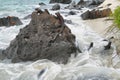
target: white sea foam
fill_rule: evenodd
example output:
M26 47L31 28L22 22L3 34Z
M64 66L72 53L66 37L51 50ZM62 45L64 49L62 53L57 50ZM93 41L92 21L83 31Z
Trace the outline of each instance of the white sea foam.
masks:
M120 64L120 60L118 56L116 55L114 45L113 45L112 49L105 52L103 48L105 48L103 47L109 43L101 40L105 39L101 37L96 33L89 28L89 26L86 26L83 22L80 17L81 12L87 9L83 9L82 11L76 11L78 12L77 15L72 16L68 15L68 12L71 11L66 9L64 10L58 10L63 16L64 18L72 21L72 23L70 24L66 23L69 27L71 29L72 33L76 35L76 45L79 46L80 50L82 50L82 53L80 53L76 56L78 57L71 56L71 58L69 60L68 64L64 65L55 63L48 60L40 60L33 62L29 62L15 63L17 64L10 63L10 60L1 60L0 63L0 80L120 80L120 69L119 71ZM28 24L30 20L22 20L24 24L25 25L18 26L14 26L6 28L5 27L1 27L0 30L0 49L4 49L9 46L10 41L14 39L15 37L19 32L20 28L22 28L27 24ZM36 7L39 5L30 7L32 5L28 5L30 9L27 12L27 9L23 9L23 12L18 6L18 10L14 10L16 11L12 13L14 15L20 16L20 18L22 18L29 13ZM0 17L4 16L5 15L11 14L9 11L4 10L2 14L0 12ZM89 51L87 51L88 48L91 42L94 42L94 47ZM39 72L44 69L45 69L45 72L38 77ZM57 11L50 11L50 13L54 14ZM44 9L46 7L45 5ZM109 55L106 54L111 54ZM117 65L117 69L116 67Z

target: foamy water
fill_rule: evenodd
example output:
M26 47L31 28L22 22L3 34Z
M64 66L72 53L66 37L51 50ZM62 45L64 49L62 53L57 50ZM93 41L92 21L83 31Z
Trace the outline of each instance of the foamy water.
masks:
M33 62L27 62L17 63L15 64L10 62L10 60L1 60L0 63L0 80L120 80L120 61L119 57L116 53L115 47L113 43L112 46L113 47L109 50L104 51L104 46L108 44L108 42L107 41L103 41L104 38L103 38L96 33L90 29L90 27L85 25L81 19L80 16L81 12L87 10L85 9L84 9L80 11L75 10L77 13L77 15L71 16L70 15L66 16L70 10L63 10L63 9L59 11L63 16L64 18L68 20L72 20L72 22L71 24L65 23L68 25L72 32L76 37L76 46L78 46L82 52L77 55L77 57L74 57L74 55L71 55L68 64L64 65L65 64L58 64L54 62L52 62L48 60L40 60ZM10 9L15 12L11 12L5 9L1 11L3 12L1 14L0 12L0 17L7 16L8 14L11 15L15 15L19 16L24 24L20 26L13 26L8 28L2 27L0 27L0 49L4 49L9 46L11 39L12 41L19 32L19 29L22 28L29 23L30 20L24 20L23 17L27 15L34 10L35 7L38 7L37 2L38 1L33 1L34 5L33 5L30 3L22 6L30 7L22 9L18 4L15 5L19 6L17 8L18 10L14 7L14 9ZM89 50L87 50L91 42L94 42L94 47L88 51ZM52 5L47 5L49 6L43 6L42 8L50 7ZM53 14L57 11L50 11L51 14ZM0 2L2 1L4 0L0 0ZM63 6L66 6L64 5L60 4ZM25 9L29 9L28 11ZM19 12L19 9L20 10L22 11ZM40 71L45 70L42 72ZM13 1L15 0L10 0Z

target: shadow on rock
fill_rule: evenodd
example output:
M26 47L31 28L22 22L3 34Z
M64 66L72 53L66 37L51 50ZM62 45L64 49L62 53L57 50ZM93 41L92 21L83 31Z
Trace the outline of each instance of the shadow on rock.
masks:
M43 11L38 8L32 13L31 18L32 18L30 22L27 26L20 30L19 34L16 37L11 43L9 47L5 50L4 49L3 53L7 58L12 59L12 62L28 61L32 61L40 59L48 59L55 62L62 63L67 63L68 61L68 59L72 53L76 53L76 47L74 43L75 41L75 36L72 34L70 29L64 24L64 20L62 16L58 13L56 13L56 16L49 14L48 10Z

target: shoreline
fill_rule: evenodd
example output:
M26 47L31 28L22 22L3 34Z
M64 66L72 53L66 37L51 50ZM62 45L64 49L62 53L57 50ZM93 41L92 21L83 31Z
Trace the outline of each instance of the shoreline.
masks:
M109 18L107 17L103 18L101 18L90 20L84 20L83 23L84 23L88 26L94 31L100 35L100 36L105 37L107 35L105 35L107 31L108 28L110 28L108 27L112 25L112 20L107 20L109 21L105 20Z
M100 36L104 37L107 35L105 34L107 30L106 29L110 27L112 24L113 23L112 20L105 20L109 18L110 17L105 17L103 18L91 19L87 20L83 20L84 23L90 27L93 31L97 32ZM97 7L103 7L103 9L106 8L110 8L112 11L113 12L116 7L120 5L120 1L116 0L106 0L99 6ZM112 4L108 7L106 6L107 4Z

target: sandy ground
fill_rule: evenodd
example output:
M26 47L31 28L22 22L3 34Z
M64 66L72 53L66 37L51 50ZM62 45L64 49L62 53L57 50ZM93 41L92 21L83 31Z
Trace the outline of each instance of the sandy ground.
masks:
M105 36L106 32L111 25L112 25L112 21L110 20L105 20L109 18L107 17L105 18L101 18L90 20L85 20L84 23L89 26L96 32L100 34L101 36Z
M89 26L95 31L101 35L101 36L105 36L106 30L112 23L112 21L107 21L105 20L109 18L107 17L103 18L101 18L89 20L84 20L84 23ZM120 6L120 0L105 0L99 7L103 6L101 7L106 8L107 8L108 6L105 6L108 4L113 4L111 5L109 7L110 8L111 8L112 11L114 11L114 9L118 6Z

